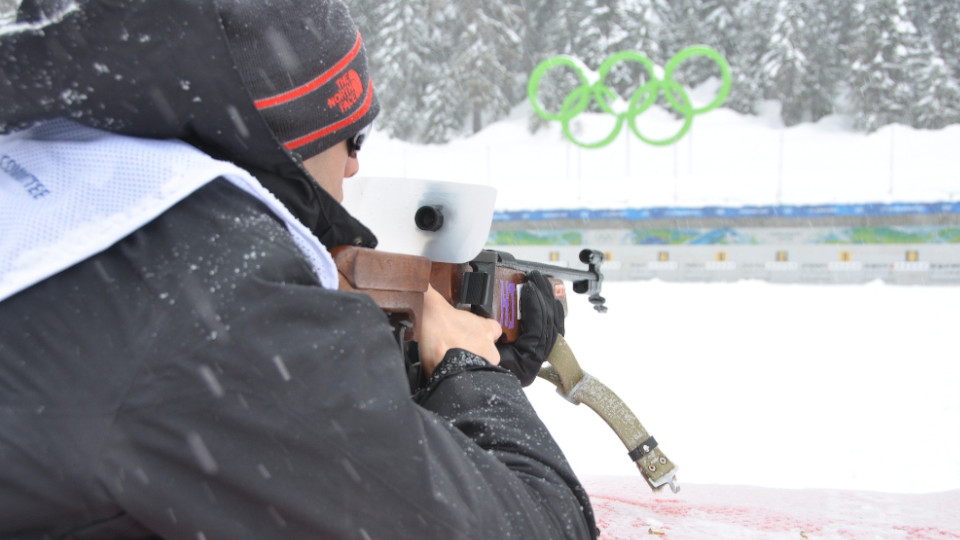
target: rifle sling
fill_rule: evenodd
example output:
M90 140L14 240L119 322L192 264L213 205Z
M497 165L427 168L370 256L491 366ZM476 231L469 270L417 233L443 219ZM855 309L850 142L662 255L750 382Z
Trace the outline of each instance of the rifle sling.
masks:
M678 468L665 456L653 438L623 401L612 390L595 378L583 371L569 346L562 336L558 336L557 340L545 364L539 372L539 376L555 385L559 394L574 404L584 403L602 417L618 436L627 448L629 457L634 461L643 476L655 491L668 484L675 493L680 489L675 478Z

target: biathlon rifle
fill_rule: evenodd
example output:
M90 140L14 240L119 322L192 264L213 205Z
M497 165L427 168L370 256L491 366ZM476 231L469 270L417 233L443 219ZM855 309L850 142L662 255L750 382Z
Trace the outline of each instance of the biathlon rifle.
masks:
M582 250L580 259L589 265L586 271L515 259L510 253L485 249L473 260L462 264L431 261L425 257L390 253L364 248L342 247L331 250L341 276L341 289L361 291L371 296L388 315L393 323L405 329L404 340L419 340L419 322L422 311L422 296L430 284L453 306L499 322L503 331L501 342L512 343L519 337L520 289L525 282L527 273L538 269L552 283L554 295L562 304L565 316L567 311L566 289L563 279L572 281L575 292L589 295L589 300L598 312L606 312L605 299L599 294L603 278L599 268L604 254L591 250Z
M342 247L331 250L340 275L340 290L365 292L385 311L404 340L418 340L425 292L430 284L452 305L498 321L503 331L501 342L515 342L519 335L519 320L521 316L520 291L529 272L536 270L547 276L553 285L554 296L560 300L566 315L567 308L565 280L572 281L575 293L585 294L598 312L606 312L605 300L600 294L603 278L600 268L604 257L600 251L582 250L579 259L589 267L583 270L519 260L502 251L484 250L471 261L464 263L435 262L423 256L388 253L362 247ZM538 376L556 385L559 394L575 404L584 403L600 415L613 429L627 448L631 458L654 491L668 484L675 493L679 489L675 476L678 469L664 454L636 417L616 394L595 378L584 372L563 337L558 335L557 341Z

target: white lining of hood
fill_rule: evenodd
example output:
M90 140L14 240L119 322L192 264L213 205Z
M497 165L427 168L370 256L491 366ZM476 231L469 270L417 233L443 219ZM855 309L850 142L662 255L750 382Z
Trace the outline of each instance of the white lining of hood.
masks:
M75 0L71 0L68 4L63 7L49 17L45 17L39 21L23 22L9 22L4 24L0 24L0 36L14 33L24 31L42 30L50 25L59 23L69 15L74 12L79 11L80 7Z
M262 202L284 223L294 241L312 265L323 287L335 290L338 286L338 274L332 257L315 235L293 216L279 200L246 171L231 163L217 160L180 140L152 140L119 135L94 129L61 119L48 122L26 130L0 137L0 301L104 250L151 221L200 188L221 176Z

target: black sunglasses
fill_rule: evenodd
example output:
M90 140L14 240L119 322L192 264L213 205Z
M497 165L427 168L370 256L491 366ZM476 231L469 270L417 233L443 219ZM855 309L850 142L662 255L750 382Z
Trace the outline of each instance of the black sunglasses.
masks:
M367 136L372 130L372 123L366 126L358 133L347 139L347 148L349 157L355 158L357 153L361 148Z

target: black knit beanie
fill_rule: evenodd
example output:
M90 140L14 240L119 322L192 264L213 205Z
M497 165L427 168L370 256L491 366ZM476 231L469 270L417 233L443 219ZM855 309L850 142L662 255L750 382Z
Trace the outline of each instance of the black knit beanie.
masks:
M373 121L380 108L374 92L361 37L344 4L337 0L218 0L220 15L234 60L256 107L280 142L289 150L305 160L356 134Z

